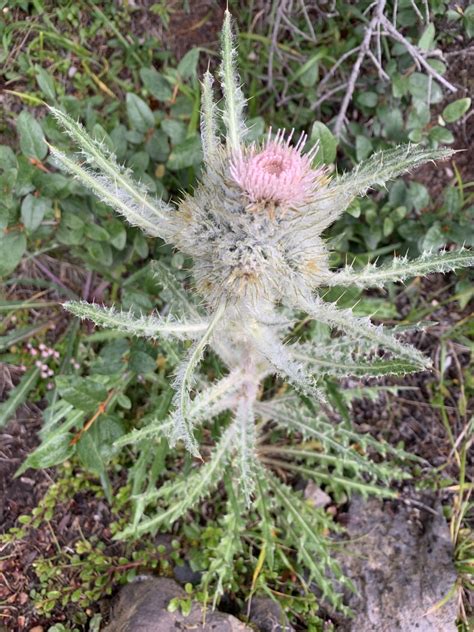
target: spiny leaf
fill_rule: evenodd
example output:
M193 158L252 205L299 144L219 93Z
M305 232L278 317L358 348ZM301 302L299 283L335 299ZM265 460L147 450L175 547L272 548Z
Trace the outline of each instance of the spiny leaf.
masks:
M175 402L177 406L175 431L170 438L172 445L179 439L183 440L188 450L198 457L197 445L187 418L187 410L190 402L189 391L195 378L195 372L200 362L211 337L215 329L225 312L226 305L223 302L216 310L202 337L195 344L191 350L188 359L179 369L174 383L174 387L177 391Z
M194 338L204 333L209 325L205 322L179 322L169 317L165 318L158 316L143 316L138 317L129 312L121 312L112 307L100 306L82 302L65 302L63 307L81 319L89 319L99 326L112 328L127 335L140 336L151 338L156 338L160 336L174 336L181 339Z
M330 189L339 195L344 194L349 194L351 198L360 195L364 195L372 186L382 186L388 181L403 173L411 170L428 161L445 160L454 154L454 150L447 148L434 149L418 145L406 144L393 149L377 152L366 161L359 164L350 172L339 177L331 183Z
M341 596L334 591L333 584L327 575L327 570L331 573L345 586L352 588L351 582L344 577L338 563L331 556L326 541L326 537L317 529L317 523L320 518L320 513L307 505L287 486L283 484L273 475L269 471L267 478L271 489L281 508L281 516L297 546L297 554L304 562L310 573L310 580L313 578L323 593L323 597L327 597L337 609L344 608Z
M114 156L97 141L89 136L84 128L77 122L57 108L49 107L50 111L71 138L79 147L84 157L89 164L100 171L103 177L107 179L123 197L132 201L136 211L140 213L143 222L151 222L151 234L155 234L157 224L161 221L166 220L171 209L168 205L158 200L152 200L143 186L136 182L131 176L130 172L116 163ZM124 216L133 224L133 216L130 212L130 217Z
M305 437L313 437L319 440L327 452L340 453L342 459L347 458L357 460L361 467L371 468L373 464L364 454L361 454L353 447L359 445L365 450L369 450L379 454L384 457L390 455L399 459L419 461L418 457L410 454L385 442L375 439L369 435L356 432L342 424L333 424L320 413L316 415L308 410L296 396L284 397L280 397L268 402L258 402L255 406L257 413L267 420L273 420L283 429L296 431ZM394 464L388 463L386 472L389 473Z
M169 267L159 260L155 260L151 262L151 268L159 284L170 293L172 297L172 308L175 307L181 312L192 317L199 317L199 313L197 308L192 299L192 294L186 291L176 278Z
M50 146L51 154L58 165L73 176L86 188L95 194L98 198L121 214L131 225L139 227L151 236L164 236L166 232L162 219L154 214L150 214L146 207L137 202L136 197L130 194L127 190L119 188L116 181L101 173L98 174L92 170L84 167L69 158L53 146Z
M254 491L255 484L254 475L256 433L255 428L255 416L252 398L241 396L238 400L235 413L235 422L237 427L236 460L236 465L239 475L239 480L241 491L247 507L251 505L251 498Z
M313 211L314 217L314 224L321 232L336 220L346 209L352 200L357 196L365 195L369 189L375 186L382 186L388 181L429 161L444 160L453 155L454 151L448 148L433 149L411 144L406 144L393 149L377 152L366 161L359 164L352 171L332 180L326 191L317 202Z
M223 529L222 535L213 551L208 570L203 573L202 583L206 592L210 583L218 581L214 590L213 607L216 607L219 598L227 588L227 584L231 585L234 574L233 560L243 550L243 541L242 537L246 528L246 507L239 490L234 490L233 484L227 475L225 483L228 497L225 513L220 521Z
M251 336L256 349L263 355L276 371L280 375L288 380L296 389L310 397L320 400L325 400L322 392L315 386L310 375L305 372L302 364L294 360L291 353L291 348L284 345L280 340L269 328L253 323L249 330Z
M401 343L398 339L386 332L381 325L376 326L367 318L355 317L351 309L340 309L329 303L324 302L318 297L310 298L300 296L299 300L301 307L313 318L318 321L340 330L347 336L357 339L363 338L389 351L396 357L416 365L421 369L426 369L431 365L431 361L415 348L413 346Z
M380 377L388 375L404 375L408 373L419 371L419 366L415 364L402 360L394 359L388 359L382 360L378 359L362 361L353 360L349 357L345 359L334 358L334 350L328 344L325 354L321 348L318 353L309 354L292 349L292 354L297 360L305 363L309 372L313 366L317 369L317 375L331 375L339 377L349 376L364 377Z
M131 536L137 537L144 533L155 530L162 525L170 526L198 502L211 493L221 478L226 470L235 439L236 427L232 424L224 433L221 439L212 453L210 460L196 471L189 475L172 480L146 496L148 501L154 501L160 498L165 499L168 505L167 509L153 517L140 523L135 529L129 527L115 537L119 539L124 539Z
M235 402L235 394L242 383L244 377L241 369L237 369L217 382L202 389L189 403L187 411L187 424L189 428L194 428L200 423L211 419L222 412L231 408ZM141 441L163 436L171 437L176 425L176 413L173 413L166 421L151 414L142 419L144 427L134 430L120 438L114 443L114 447L121 447Z
M419 258L410 261L406 257L400 258L395 258L390 262L379 267L373 264L369 264L361 270L354 270L349 266L340 271L329 275L325 283L330 286L345 285L355 285L362 288L367 287L381 287L388 282L402 281L408 277L421 276L437 272L445 273L460 268L470 267L474 265L474 251L466 249L451 251L443 251L438 253L428 252L423 253Z
M236 50L234 46L230 13L226 9L221 37L222 51L222 63L220 69L221 83L224 96L224 107L222 115L227 131L227 145L230 150L235 151L239 151L243 137L245 133L245 124L243 118L243 113L245 105L245 100L240 85L240 81L237 70L235 61L236 55Z

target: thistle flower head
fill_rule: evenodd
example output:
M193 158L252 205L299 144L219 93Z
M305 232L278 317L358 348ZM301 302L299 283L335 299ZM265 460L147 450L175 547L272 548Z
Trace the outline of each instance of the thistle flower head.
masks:
M262 148L257 148L254 144L245 152L238 152L231 161L230 170L232 177L245 193L251 202L269 202L278 204L284 208L296 208L307 203L314 194L325 173L323 168L313 170L311 165L318 148L316 144L308 154L303 154L303 149L307 139L307 134L302 134L296 145L292 147L291 142L294 130L285 138L284 130L279 130L276 137L272 140L270 128L266 142Z

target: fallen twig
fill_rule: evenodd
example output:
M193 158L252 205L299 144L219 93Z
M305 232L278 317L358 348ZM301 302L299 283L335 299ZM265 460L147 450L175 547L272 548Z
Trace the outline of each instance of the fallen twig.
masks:
M388 34L390 34L393 39L404 45L408 52L415 62L419 64L429 75L435 79L451 92L454 93L458 90L455 86L448 81L428 63L417 47L411 44L395 27L384 15L380 15L381 22Z
M366 29L363 41L360 47L358 56L354 64L348 83L347 89L337 117L334 128L334 135L339 138L343 127L346 114L348 108L354 91L356 82L359 75L362 63L369 49L371 38L374 30L383 18L383 11L387 0L378 0L376 4L373 17Z

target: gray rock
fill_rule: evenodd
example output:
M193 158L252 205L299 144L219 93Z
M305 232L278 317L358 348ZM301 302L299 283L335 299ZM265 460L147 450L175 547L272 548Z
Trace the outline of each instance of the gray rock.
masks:
M349 632L456 632L457 605L454 597L441 607L429 611L448 594L456 579L456 574L453 564L453 554L449 531L439 506L424 497L423 502L408 506L400 502L384 502L374 499L368 501L353 499L350 506L347 527L351 540L343 549L340 558L345 574L352 579L359 593L349 597L348 604L355 613L355 618L343 624L338 630Z
M304 491L304 495L305 499L309 501L313 506L317 508L321 507L323 508L331 503L331 497L325 492L313 481L309 481L306 486Z
M262 597L263 598L252 598L249 616L249 622L257 627L260 632L294 632L294 628L289 624L286 616L280 605L271 599Z
M202 607L194 602L189 616L184 616L180 611L168 612L167 608L170 600L177 597L184 598L188 595L173 579L149 577L145 576L134 582L123 587L120 591L113 607L110 622L103 632L183 632L187 631L200 632L253 632L249 627L231 615L219 612L207 612L204 625Z
M202 572L198 571L193 571L188 561L185 559L184 564L180 565L175 565L173 569L173 573L174 577L178 582L182 584L191 583L192 585L196 585L200 583L202 576Z

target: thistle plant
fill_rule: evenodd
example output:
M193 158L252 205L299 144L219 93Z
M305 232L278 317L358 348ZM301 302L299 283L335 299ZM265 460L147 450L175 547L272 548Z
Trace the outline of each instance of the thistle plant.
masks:
M326 532L334 528L325 512L311 508L285 481L293 475L313 480L334 492L394 495L389 482L405 477L404 470L386 457L407 457L403 452L354 431L347 422L335 423L326 392L329 378L399 375L430 368L430 360L403 339L402 330L388 329L324 299L324 287L382 287L386 283L472 265L474 258L469 250L424 253L419 259L396 258L389 264L331 270L323 232L346 210L354 198L427 161L447 159L453 151L409 145L377 154L347 174L335 176L318 163L318 146L309 147L306 135L269 130L263 142L246 142L245 100L237 73L231 19L227 11L222 33L222 61L219 74L223 98L219 105L214 100L212 75L206 71L202 84L201 135L204 159L201 178L192 194L186 194L174 205L152 198L111 153L60 110L51 111L82 152L79 161L51 147L56 162L132 224L174 246L193 260L193 289L187 292L160 261L153 265L161 284L170 289L174 300L167 315L137 315L114 308L74 301L64 306L75 315L132 336L166 340L172 355L186 349L173 378L174 397L172 413L166 420L149 414L146 423L118 440L117 445L134 445L149 456L155 442L165 436L172 447L181 441L195 458L191 473L173 478L161 486L136 491L133 523L121 536L135 536L169 527L224 482L228 510L223 518L224 536L203 581L214 585L216 598L229 583L233 557L240 552L247 517L258 526L256 538L263 555L261 564L271 569L276 555L285 556L279 541L296 550L297 562L306 569L306 583L316 582L330 601L340 608L342 601L330 582L330 575L344 582L337 564L332 558ZM200 447L195 433L216 417L220 423L220 436L213 446ZM325 333L298 341L294 328L303 318L323 324ZM222 366L222 377L211 382L200 368L205 353L216 354ZM275 375L288 384L274 394Z

